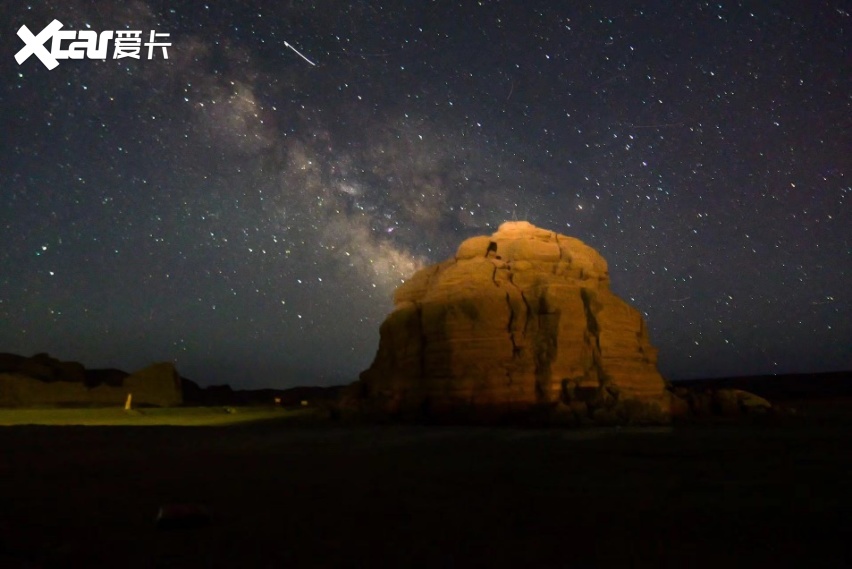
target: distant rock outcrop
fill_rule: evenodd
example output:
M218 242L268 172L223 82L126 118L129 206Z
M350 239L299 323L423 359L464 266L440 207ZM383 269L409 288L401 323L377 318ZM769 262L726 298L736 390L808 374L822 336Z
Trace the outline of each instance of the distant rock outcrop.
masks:
M133 394L133 405L173 406L182 404L181 381L172 363L153 364L131 375L117 370L86 370L83 365L76 362L63 362L42 353L29 358L12 354L0 354L0 407L123 405L129 394Z
M397 415L488 418L538 411L561 420L585 422L664 422L671 415L671 395L656 366L657 350L651 346L641 314L610 291L607 262L593 249L577 239L536 227L526 222L506 222L492 235L464 240L454 258L420 270L395 291L395 308L382 324L380 344L373 364L345 394L344 407Z
M774 408L769 401L753 393L739 389L729 388L712 388L684 387L674 387L673 392L677 398L677 405L682 408L678 415L685 417L701 418L706 417L737 417L761 415L772 412Z
M182 404L182 395L181 380L172 362L162 362L153 364L131 374L125 379L122 387L125 392L133 394L133 400L137 403L143 403L159 406L176 406Z
M312 406L330 407L335 405L342 386L321 387L317 386L306 386L283 389L268 389L238 390L232 389L230 385L217 385L202 387L189 379L181 378L183 389L184 401L185 405L204 406L237 406L278 405L284 407L297 407Z

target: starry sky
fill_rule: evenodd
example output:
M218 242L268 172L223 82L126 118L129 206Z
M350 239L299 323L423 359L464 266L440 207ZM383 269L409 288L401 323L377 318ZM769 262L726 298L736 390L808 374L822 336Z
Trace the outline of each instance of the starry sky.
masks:
M181 374L204 385L228 383L237 388L331 385L352 381L372 360L395 287L418 268L450 257L464 238L493 232L502 221L517 219L579 238L599 250L609 263L613 290L644 313L667 379L852 369L852 47L852 9L846 1L733 2L335 1L199 2L65 0L3 3L0 9L0 122L0 352L46 353L93 367L139 368L153 361L175 361ZM167 61L157 49L152 57L108 59L63 60L50 71L34 56L18 65L13 56L24 44L15 33L24 24L35 34L56 18L69 30L138 30L170 34Z

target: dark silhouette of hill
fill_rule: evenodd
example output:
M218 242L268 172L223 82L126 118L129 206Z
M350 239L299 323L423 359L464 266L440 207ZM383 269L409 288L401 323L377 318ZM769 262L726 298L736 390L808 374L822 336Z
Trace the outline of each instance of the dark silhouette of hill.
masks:
M191 380L178 376L172 365L173 378L163 384L170 395L145 393L152 390L143 388L147 384L159 385L156 378L147 378L140 384L133 382L136 375L117 369L87 369L80 362L58 360L43 352L30 357L0 351L0 407L54 404L70 405L125 404L129 385L133 384L134 402L173 405L181 402L185 406L228 406L279 405L291 407L302 406L304 401L313 406L336 400L340 387L297 387L283 390L277 389L235 390L228 385L220 385L203 388Z
M674 386L695 390L733 388L745 390L760 396L774 403L789 403L797 401L812 401L834 399L852 399L852 371L824 372L822 373L804 374L765 375L715 378L673 381Z
M150 365L133 373L112 369L86 369L82 363L74 361L62 361L45 353L39 353L29 357L8 353L0 353L0 407L58 406L106 406L123 405L131 398L136 405L172 406L180 405L182 400L181 387L178 375L172 363L164 362Z
M310 405L315 405L335 401L342 386L325 387L305 386L286 389L275 389L235 390L226 384L206 387L202 387L193 381L186 378L181 378L184 397L184 404L190 406L230 406L263 405L279 404L286 407L301 406L304 400Z

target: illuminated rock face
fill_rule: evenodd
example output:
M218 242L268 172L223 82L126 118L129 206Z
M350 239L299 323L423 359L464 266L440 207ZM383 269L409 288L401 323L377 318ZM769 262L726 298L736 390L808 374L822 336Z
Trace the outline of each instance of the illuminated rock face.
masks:
M607 262L593 249L573 238L542 229L525 222L506 222L491 236L472 237L461 244L454 259L422 269L395 291L395 308L382 324L380 345L374 361L349 391L349 401L364 409L394 414L410 413L491 416L538 409L583 421L623 422L652 416L655 421L670 415L670 396L656 366L657 350L651 346L640 313L610 292Z

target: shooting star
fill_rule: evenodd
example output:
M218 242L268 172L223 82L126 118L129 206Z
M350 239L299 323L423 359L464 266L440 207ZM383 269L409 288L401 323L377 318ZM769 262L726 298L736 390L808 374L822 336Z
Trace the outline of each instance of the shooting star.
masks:
M316 63L315 63L309 59L290 44L286 41L284 41L284 45L293 51L303 59L307 62L313 66L316 66Z

